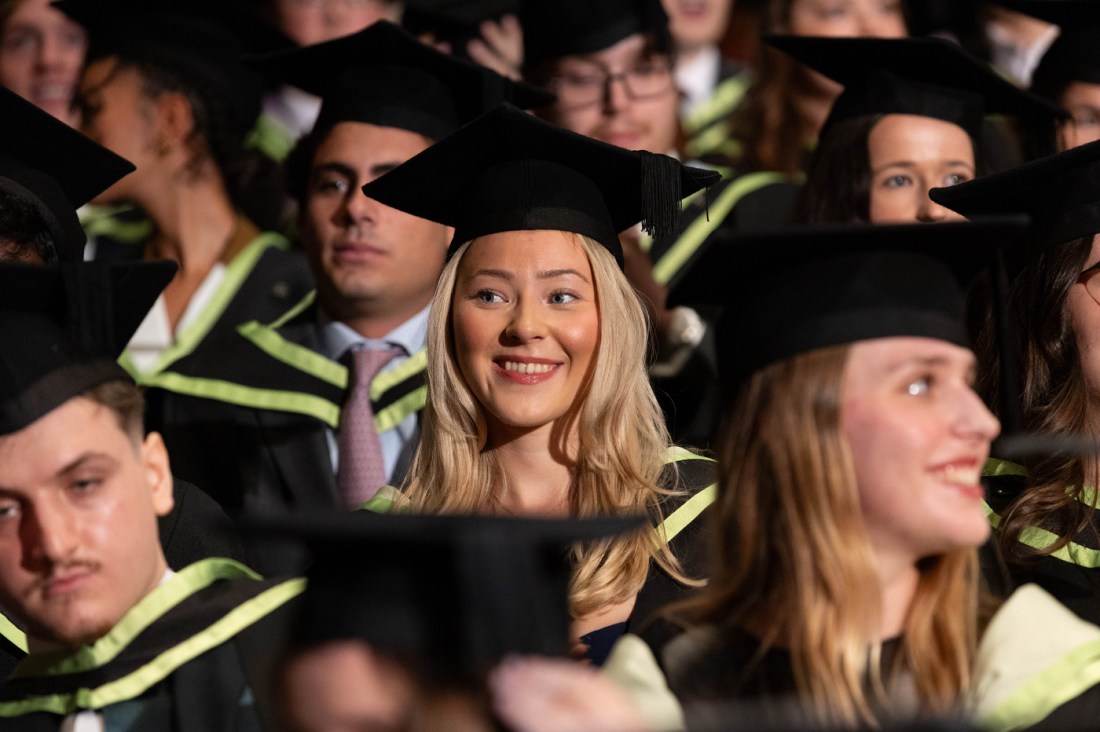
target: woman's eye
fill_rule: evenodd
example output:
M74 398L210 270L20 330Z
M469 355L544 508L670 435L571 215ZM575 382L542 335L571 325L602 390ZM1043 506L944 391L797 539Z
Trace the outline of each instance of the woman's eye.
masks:
M887 178L884 183L887 188L899 188L908 186L910 183L910 179L908 176L899 174L900 175L894 175Z
M931 379L928 377L922 377L909 383L906 388L908 394L912 396L921 396L926 394L930 391L931 385Z
M493 303L502 302L503 298L497 293L487 290L477 291L474 297L478 301L484 303Z
M567 304L577 299L575 294L567 292L556 292L551 294L549 299L552 304Z
M343 194L347 192L350 187L347 180L340 178L321 178L315 185L316 192L331 193L338 193Z
M966 182L971 179L968 175L961 173L953 173L945 177L944 182L944 186L953 186Z

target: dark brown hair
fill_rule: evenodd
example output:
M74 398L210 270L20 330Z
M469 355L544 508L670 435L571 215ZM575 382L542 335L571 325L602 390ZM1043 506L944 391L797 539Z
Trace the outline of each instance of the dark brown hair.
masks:
M132 382L120 379L100 384L82 393L83 396L113 412L120 428L139 444L144 436L144 426L143 421L145 401L142 391Z
M1009 306L1014 328L1015 351L1020 357L1022 428L1027 431L1060 434L1089 432L1088 414L1093 407L1081 367L1077 342L1068 311L1067 296L1084 267L1091 249L1091 235L1059 245L1041 253L1025 265L1010 285ZM1086 476L1081 457L1063 454L1036 458L1027 462L1027 487L1007 508L1000 523L999 540L1004 556L1011 565L1023 562L1035 554L1019 542L1024 529L1033 526L1049 530L1059 539L1043 551L1049 554L1061 548L1088 526L1094 509L1080 500ZM1007 368L997 356L994 328L986 326L977 337L976 348L981 366L977 387L988 403L1000 407L1002 397L1001 368Z

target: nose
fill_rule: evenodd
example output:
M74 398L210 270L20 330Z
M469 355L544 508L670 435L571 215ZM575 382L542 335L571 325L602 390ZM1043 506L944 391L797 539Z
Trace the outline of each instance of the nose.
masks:
M916 218L917 222L932 223L943 221L949 219L963 218L953 211L931 200L926 191L921 194L921 199L919 203Z
M986 442L991 442L1000 434L1001 426L999 421L973 389L967 388L964 397L959 400L959 412L957 420L957 430L961 436Z
M371 221L374 220L377 203L363 194L356 186L347 193L341 210L346 217L349 224Z
M540 339L543 334L542 323L537 305L528 298L520 296L510 313L510 317L504 332L504 339L512 343L525 343Z
M626 87L625 77L621 75L609 75L606 77L604 85L603 106L605 113L618 111L625 108L630 103L630 97Z
M22 525L22 536L25 555L29 560L48 565L64 560L74 555L79 543L78 523L72 509L58 501L29 507Z

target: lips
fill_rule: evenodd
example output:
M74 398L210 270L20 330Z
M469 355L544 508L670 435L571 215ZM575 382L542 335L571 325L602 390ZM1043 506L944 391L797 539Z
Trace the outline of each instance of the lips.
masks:
M531 384L540 383L552 377L561 365L561 362L547 359L510 357L494 359L494 371L505 378L520 384Z
M984 498L984 491L980 482L982 461L975 459L968 458L947 462L934 467L931 472L942 482L956 488L968 497L979 499Z
M93 569L86 567L81 567L72 569L55 572L42 584L42 596L48 600L60 597L78 590L93 574Z
M362 260L375 258L385 256L386 252L382 249L366 243L356 242L348 242L346 243L336 244L333 248L333 256L338 259L345 260Z

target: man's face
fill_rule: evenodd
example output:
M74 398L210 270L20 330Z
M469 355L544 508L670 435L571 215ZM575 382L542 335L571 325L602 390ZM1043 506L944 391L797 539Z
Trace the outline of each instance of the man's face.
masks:
M346 321L368 319L387 324L368 337L379 337L422 310L431 299L453 230L380 204L364 196L360 187L430 146L430 141L421 135L400 129L355 122L341 122L334 126L315 153L300 210L299 229L316 279L321 306L331 318Z
M151 434L142 443L122 429L113 411L83 396L74 397L18 432L0 437L0 607L25 624L29 635L75 647L94 641L109 631L136 603L157 586L167 569L158 535L157 517L166 514L173 505L172 484L167 455L159 435Z

